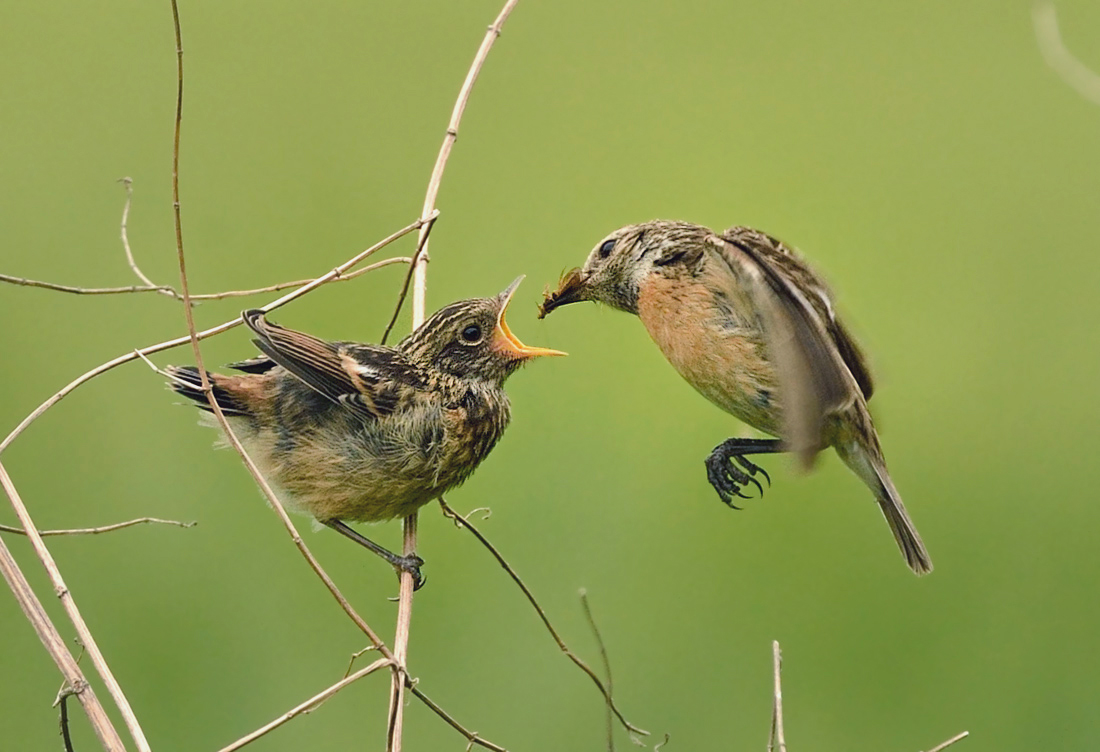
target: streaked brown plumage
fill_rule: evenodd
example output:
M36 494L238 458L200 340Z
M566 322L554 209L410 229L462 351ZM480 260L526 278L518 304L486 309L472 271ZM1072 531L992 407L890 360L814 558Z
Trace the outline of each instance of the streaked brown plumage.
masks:
M932 570L931 560L891 480L867 404L873 392L872 380L859 348L836 316L828 288L793 250L771 236L749 228L735 226L720 235L700 225L671 221L653 221L621 228L597 244L581 269L570 271L540 307L540 318L560 306L589 299L638 315L653 339L678 372L709 400L746 423L781 439L730 439L715 448L707 460L708 478L727 505L750 483L762 488L753 476L765 473L745 455L792 450L804 468L810 468L817 453L829 445L871 489L909 566L920 575Z
M509 331L503 314L522 277L494 298L463 300L444 307L394 347L323 340L267 322L260 311L245 311L242 319L259 336L254 342L265 355L230 365L245 375L209 374L215 398L257 464L290 505L363 544L399 567L415 570L421 562L393 555L344 525L343 521L377 522L405 516L466 480L497 443L510 420L510 405L502 384L527 359L564 352L525 346ZM171 388L210 411L195 367L170 367Z

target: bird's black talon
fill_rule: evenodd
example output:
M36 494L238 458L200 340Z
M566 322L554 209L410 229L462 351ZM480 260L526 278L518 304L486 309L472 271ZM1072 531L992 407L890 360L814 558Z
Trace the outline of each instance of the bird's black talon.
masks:
M758 468L759 473L763 476L769 487L771 486L771 482L770 475L762 468Z
M763 486L753 477L749 476L748 481L755 485L758 490L759 495L761 499L764 494Z

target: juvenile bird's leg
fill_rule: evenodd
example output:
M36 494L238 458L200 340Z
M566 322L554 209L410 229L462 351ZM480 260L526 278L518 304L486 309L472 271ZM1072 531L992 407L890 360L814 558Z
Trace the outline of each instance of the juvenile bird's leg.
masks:
M425 584L426 578L420 573L420 566L424 564L423 559L414 554L407 556L401 556L394 553L365 537L341 521L333 519L334 520L319 520L325 525L331 528L368 549L389 563L397 569L412 574L414 581L414 590L418 590Z
M773 439L730 438L714 448L706 460L706 464L708 479L724 503L734 509L741 509L733 503L733 497L750 498L741 493L741 489L750 483L755 484L762 497L764 489L754 476L761 473L770 487L770 476L759 466L747 459L746 455L754 454L777 453L785 451L780 440Z

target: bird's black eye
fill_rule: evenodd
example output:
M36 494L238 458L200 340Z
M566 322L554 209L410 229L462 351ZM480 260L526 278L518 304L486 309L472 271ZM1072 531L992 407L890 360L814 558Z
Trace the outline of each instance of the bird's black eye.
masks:
M471 344L477 343L482 338L482 331L480 325L472 324L465 327L461 332L461 336L464 341Z
M598 250L598 254L601 259L606 259L610 254L616 242L616 239L609 239L602 243Z

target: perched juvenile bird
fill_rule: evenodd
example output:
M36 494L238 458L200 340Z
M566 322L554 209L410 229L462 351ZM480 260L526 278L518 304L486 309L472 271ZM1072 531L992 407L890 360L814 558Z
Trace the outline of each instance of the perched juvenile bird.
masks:
M441 309L394 347L326 341L267 322L260 310L244 311L242 319L259 337L253 341L264 355L228 366L246 375L208 374L215 399L267 479L275 484L290 505L370 549L398 568L413 573L419 587L421 558L398 556L354 531L344 521L377 522L405 516L466 480L501 437L510 419L510 404L502 384L528 359L565 353L523 345L510 331L503 316L522 276L496 297L458 301ZM196 367L169 367L170 387L211 412Z
M653 221L619 228L594 247L583 267L569 272L540 306L540 318L563 304L593 300L639 316L654 341L679 373L709 400L746 423L780 439L728 439L713 450L706 462L709 481L727 505L750 482L763 491L754 475L766 475L747 455L792 451L807 470L820 450L832 445L844 462L870 487L909 566L919 575L932 571L931 560L891 480L867 404L874 387L860 350L835 314L828 288L793 250L774 238L750 228L734 227L719 235L706 227L678 221Z

